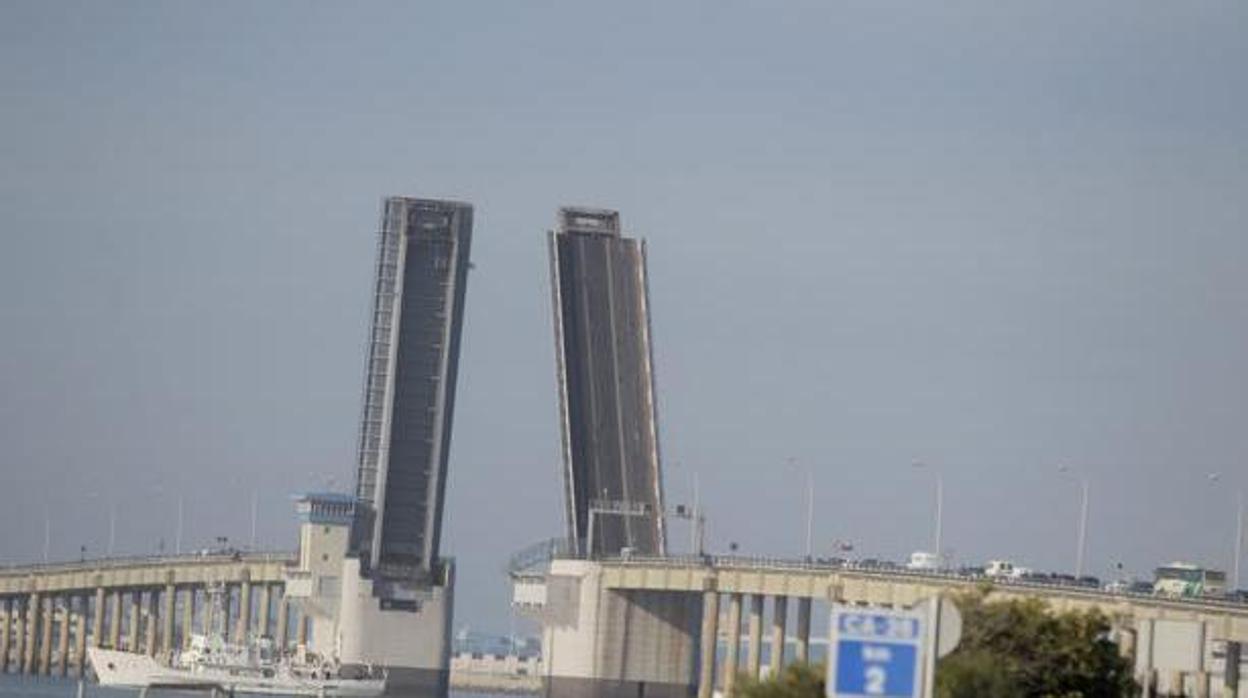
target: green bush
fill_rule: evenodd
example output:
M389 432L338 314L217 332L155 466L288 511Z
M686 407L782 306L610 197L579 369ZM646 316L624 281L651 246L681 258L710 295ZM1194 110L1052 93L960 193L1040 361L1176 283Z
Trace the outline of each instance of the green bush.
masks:
M818 664L795 663L786 667L780 676L763 681L748 679L744 680L740 695L744 698L823 698L825 694L825 685L826 667Z
M939 662L936 677L936 695L940 698L983 696L1042 698L1116 698L1133 695L1135 687L1129 662L1119 655L1117 645L1108 639L1111 628L1109 618L1097 611L1054 613L1039 599L987 602L988 588L954 597L963 615L963 635L957 650Z

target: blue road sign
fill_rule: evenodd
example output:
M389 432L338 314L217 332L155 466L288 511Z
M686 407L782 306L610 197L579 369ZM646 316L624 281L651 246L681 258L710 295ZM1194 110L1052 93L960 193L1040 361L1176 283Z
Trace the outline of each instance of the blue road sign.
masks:
M922 645L924 638L924 613L850 607L835 607L832 612L827 695L832 698L916 698L922 694L921 669Z

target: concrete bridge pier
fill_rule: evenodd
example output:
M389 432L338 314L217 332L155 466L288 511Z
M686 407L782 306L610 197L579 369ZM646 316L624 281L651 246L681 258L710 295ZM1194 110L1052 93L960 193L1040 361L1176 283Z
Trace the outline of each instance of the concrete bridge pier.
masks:
M689 698L699 686L707 692L714 678L714 635L705 635L707 622L713 631L716 617L706 618L707 608L718 609L718 592L712 585L695 594L684 591L613 589L603 583L601 565L579 560L555 560L541 583L544 663L543 696L552 698ZM698 661L711 652L710 661Z
M69 644L70 636L72 596L65 595L60 597L57 647L56 674L63 677L68 675Z
M788 600L786 596L774 596L773 601L773 611L771 645L769 663L771 676L778 677L784 668L785 662L785 648Z
M78 677L84 677L87 658L86 650L87 644L87 626L86 619L89 611L90 599L88 595L82 594L77 597L78 605L78 611L76 615L75 654L75 672Z
M251 610L251 602L252 604L250 578L243 572L239 586L239 597L237 625L236 634L237 642L245 643L250 632Z
M214 627L219 627L223 636L228 640L232 641L236 640L236 629L232 627L232 623L236 623L236 617L233 615L234 611L233 603L234 595L234 585L226 585L223 594L223 601L221 610L222 618L216 619L215 609L213 609L213 619ZM208 604L211 609L213 604Z
M129 621L126 640L127 644L126 649L131 652L138 652L140 648L141 624L142 592L137 589L131 593L129 608Z
M1242 655L1242 646L1240 642L1234 641L1227 641L1225 650L1226 664L1227 669L1224 674L1224 692L1226 696L1234 697L1239 695L1239 671Z
M1207 671L1196 671L1193 676L1194 682L1194 694L1195 698L1210 698L1210 691L1211 685L1210 676Z
M42 675L51 675L51 666L53 642L53 623L56 610L54 597L48 596L44 602L46 608L42 610L43 617L40 638L40 649L38 665L38 672Z
M102 646L103 642L104 622L106 606L106 599L104 587L96 587L93 614L92 629L91 633L92 637L92 646L97 648Z
M111 649L121 649L121 631L123 611L123 599L121 590L117 589L112 593L111 612L109 619L109 640L108 647Z
M287 648L289 616L289 602L282 596L278 601L276 636L276 643L278 648L284 651Z
M269 637L270 608L271 602L271 585L263 583L260 587L260 592L258 602L256 620L256 635L259 637Z
M298 609L292 609L295 616L296 638L296 645L302 647L306 647L308 640L308 617Z
M147 594L147 611L143 631L143 650L150 656L155 656L157 649L157 640L159 593L156 589L152 589Z
M1169 671L1168 676L1167 696L1183 696L1185 692L1184 687L1185 682L1183 672L1177 671Z
M731 593L729 597L729 603L726 621L725 638L727 642L724 663L722 670L721 686L724 698L733 698L735 694L736 681L739 668L740 634L743 596L739 593Z
M23 635L24 654L22 660L22 673L31 674L35 672L36 668L38 638L40 629L40 613L42 602L39 594L35 592L27 596L26 607L25 633Z
M14 625L13 632L14 636L13 663L17 672L21 672L24 668L26 640L25 617L22 605L23 601L15 598L12 612Z
M702 621L700 643L699 666L698 698L713 698L716 670L716 659L718 639L719 593L715 588L712 580L708 580L712 585L702 593L703 598Z
M194 623L196 592L195 587L186 587L182 593L182 625L180 643L180 648L185 649L189 648L192 634L194 634Z
M1141 688L1141 698L1154 698L1157 696L1158 684L1158 678L1155 670L1149 669L1136 675L1136 680Z
M8 672L12 620L11 613L11 600L6 597L0 597L0 675Z
M805 663L810 662L810 640L812 604L813 600L808 597L798 598L795 661Z
M751 597L751 603L748 624L748 646L747 669L748 674L751 679L756 679L760 676L764 595L754 593Z
M160 639L160 645L161 651L167 654L172 651L174 644L174 631L176 615L176 606L177 596L175 584L167 583L161 597L163 603L160 618L161 622Z

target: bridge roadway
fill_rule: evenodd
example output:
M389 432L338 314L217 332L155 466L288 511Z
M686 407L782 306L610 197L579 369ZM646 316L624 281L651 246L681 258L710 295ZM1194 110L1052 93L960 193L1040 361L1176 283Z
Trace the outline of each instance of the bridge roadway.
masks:
M226 553L105 559L49 564L0 567L0 672L14 671L31 674L83 675L87 645L143 651L153 655L186 645L192 632L216 625L235 637L248 633L274 636L284 648L292 622L298 644L306 641L306 624L295 605L284 598L285 579L299 559L294 553ZM219 590L221 603L212 603L208 590Z
M819 601L877 606L906 607L935 594L970 590L990 583L991 598L1040 598L1059 611L1097 609L1112 619L1123 653L1135 657L1137 641L1152 637L1154 621L1189 621L1203 624L1206 639L1237 643L1248 642L1248 604L1216 598L1177 598L1140 594L1108 592L1100 589L1053 583L996 580L957 573L890 568L886 569L769 558L722 556L686 557L628 557L597 560L601 589L622 592L681 592L702 594L702 623L698 641L698 694L706 697L717 682L729 697L734 693L741 643L728 640L721 673L716 671L718 639L740 637L742 620L746 625L747 649L744 665L746 674L757 677L760 670L765 598L772 598L770 647L782 647L786 637L794 638L796 660L809 659L812 601ZM1140 680L1149 685L1159 679L1152 666L1151 655L1146 655ZM796 632L786 635L790 597L797 602ZM783 667L784 653L771 652L770 667L773 672ZM719 629L721 597L728 603L724 629ZM1208 685L1209 676L1203 671L1194 676L1199 685Z

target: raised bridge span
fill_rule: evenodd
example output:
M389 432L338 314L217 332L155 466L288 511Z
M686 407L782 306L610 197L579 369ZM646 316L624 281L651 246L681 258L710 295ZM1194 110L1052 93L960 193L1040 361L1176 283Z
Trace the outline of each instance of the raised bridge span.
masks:
M87 646L99 646L155 654L184 646L192 633L215 623L233 637L248 633L274 636L279 645L286 646L290 626L295 626L296 642L303 642L306 625L297 607L284 599L285 584L299 559L294 553L224 552L211 554L101 559L49 564L0 567L0 672L53 675L84 674ZM213 618L215 604L207 603L210 588L221 595L220 618Z

